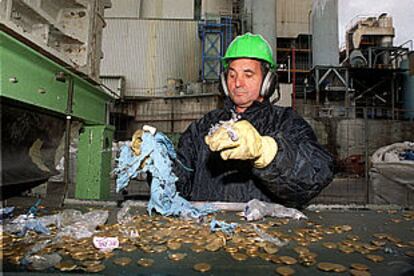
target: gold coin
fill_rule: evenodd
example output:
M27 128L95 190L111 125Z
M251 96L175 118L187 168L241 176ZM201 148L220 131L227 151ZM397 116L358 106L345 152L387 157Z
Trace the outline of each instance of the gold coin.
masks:
M273 254L277 253L279 249L276 245L270 244L266 244L263 248L265 252L269 254Z
M137 261L138 265L142 266L143 267L149 267L153 265L154 261L153 259L143 258L142 258Z
M121 257L114 259L113 262L114 263L121 266L125 266L131 263L132 260L130 258L126 257Z
M72 271L76 269L77 267L77 265L71 262L62 262L54 266L57 269L61 271Z
M376 246L381 247L385 245L387 243L383 240L374 240L370 242Z
M258 256L262 259L266 261L271 261L271 256L272 256L271 254L263 253L259 253Z
M85 268L86 271L88 272L95 273L100 272L104 270L106 268L104 264L92 264L94 265L90 265Z
M322 245L326 248L331 249L335 249L337 248L337 244L333 242L324 242Z
M122 247L122 251L127 252L132 252L136 250L137 248L135 245L129 244L127 245L126 245Z
M208 251L213 252L217 251L221 248L221 244L217 242L214 242L214 241L210 243L205 246L205 249Z
M295 270L288 266L281 266L276 269L276 271L279 275L286 276L293 275L295 272Z
M281 260L280 260L279 256L275 255L271 255L270 257L270 261L272 261L272 262L277 264L281 264Z
M156 245L158 246L154 246L153 249L155 252L156 253L160 253L165 252L168 248L167 246L161 245Z
M181 248L181 243L177 242L174 242L171 241L167 242L167 247L171 250L179 250L177 249Z
M175 261L180 261L184 259L187 255L188 254L182 253L172 253L170 254L169 255L169 259Z
M339 249L340 251L346 254L349 254L354 252L354 249L350 247L341 245L340 244Z
M211 265L210 265L206 263L198 263L193 266L193 269L200 272L206 272L211 270Z
M384 259L384 257L377 255L366 255L365 257L370 260L376 263L382 262Z
M369 270L369 267L367 265L359 263L353 263L352 265L351 263L351 268L357 270L364 271Z
M298 262L297 261L295 258L288 256L280 256L279 258L281 262L287 265L292 265Z
M203 246L193 245L191 248L192 251L196 253L199 253L204 251L205 250Z
M85 261L81 263L81 265L86 267L87 266L100 264L102 262L98 261Z
M236 260L239 261L245 261L248 257L248 256L242 253L234 253L230 255Z
M294 251L299 254L301 255L305 253L308 253L310 250L306 247L300 246L298 246L294 248Z
M322 262L317 264L318 269L319 269L326 272L333 271L336 266L335 264L326 262Z
M410 257L414 257L414 251L406 251L405 254L406 255Z
M225 248L226 252L230 253L234 253L238 252L238 248L235 246L228 246Z
M350 269L349 271L351 275L356 276L370 276L371 274L367 271L363 271L354 269Z
M335 264L334 268L333 269L334 272L341 273L347 271L347 268L344 266L339 264Z

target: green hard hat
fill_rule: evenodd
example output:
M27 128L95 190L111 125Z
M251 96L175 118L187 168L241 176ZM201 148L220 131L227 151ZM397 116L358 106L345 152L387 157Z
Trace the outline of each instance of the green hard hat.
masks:
M224 69L227 69L229 64L229 60L240 58L252 58L264 61L270 64L270 68L274 69L276 65L273 59L273 55L272 50L269 44L261 35L257 34L246 33L246 34L238 36L232 41L226 51L225 55L222 59Z

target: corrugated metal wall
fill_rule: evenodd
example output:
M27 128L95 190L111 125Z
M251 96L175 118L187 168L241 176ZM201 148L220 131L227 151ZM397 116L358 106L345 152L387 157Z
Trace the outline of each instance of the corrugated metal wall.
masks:
M171 20L154 20L113 18L107 20L107 26L104 31L103 42L103 49L105 56L102 63L101 74L109 76L114 75L120 75L125 77L126 82L125 97L141 96L160 96L165 95L167 88L167 78L182 79L184 83L197 81L199 77L201 54L201 44L198 36L197 21Z
M277 23L277 37L296 38L300 34L310 34L309 25L310 17L310 13L312 6L312 0L277 0L277 15L276 19Z

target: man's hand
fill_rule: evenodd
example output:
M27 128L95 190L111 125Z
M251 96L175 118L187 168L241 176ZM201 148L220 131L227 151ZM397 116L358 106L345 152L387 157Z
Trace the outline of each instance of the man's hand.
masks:
M205 141L211 151L218 151L224 160L232 159L247 160L253 160L255 168L264 168L273 160L277 153L278 147L276 142L272 137L266 136L261 136L253 126L247 120L242 120L230 125L229 124L222 126L210 136L205 136Z

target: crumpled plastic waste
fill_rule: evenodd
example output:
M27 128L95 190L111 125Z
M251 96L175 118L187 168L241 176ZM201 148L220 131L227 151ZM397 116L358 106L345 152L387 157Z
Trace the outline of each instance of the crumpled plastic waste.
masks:
M107 220L109 215L109 211L105 210L94 210L90 212L83 214L80 211L67 209L62 212L58 218L57 222L58 232L56 238L59 238L65 236L69 236L78 239L87 238L92 236L95 232L97 226L105 224Z
M78 239L92 236L97 226L104 224L108 220L109 212L105 210L96 210L83 214L77 210L67 209L58 214L36 218L32 214L30 215L25 214L21 215L8 224L4 226L4 231L11 233L20 233L19 235L25 235L28 230L32 230L48 235L50 234L47 226L54 224L59 229L56 238L57 240L64 236L69 236Z
M42 220L37 219L33 214L22 214L9 223L4 226L4 230L5 232L16 233L19 237L25 236L28 230L32 230L37 232L38 233L49 235L51 233L50 232Z
M38 199L33 206L31 206L27 213L29 216L29 214L36 215L36 214L38 210L38 208L41 202L41 199Z
M226 234L229 235L233 234L235 230L238 225L237 223L227 223L223 221L219 221L213 218L210 223L210 230L213 232L221 231Z
M50 233L49 229L44 226L39 220L35 219L30 219L24 223L23 228L18 234L18 236L22 237L26 235L27 231L31 230L36 232L37 233L45 234L46 235L50 235Z
M284 207L284 206L279 204L273 203L264 202L256 199L253 199L248 202L245 207L244 212L244 216L248 221L252 221L261 219L266 216L281 218L291 218L299 220L300 219L307 219L306 215L296 209Z
M12 217L11 216L12 214L15 208L16 207L4 207L6 208L1 208L0 211L0 221L6 218Z
M256 232L260 238L261 239L265 241L267 241L276 245L277 246L281 247L287 245L288 243L288 241L283 241L276 237L273 237L259 228L256 224L253 225Z
M134 178L143 173L151 174L152 178L151 185L151 196L147 208L149 215L154 210L164 216L179 216L188 219L201 217L217 211L212 205L207 204L198 208L180 196L176 189L175 182L178 180L172 170L172 160L176 159L176 154L172 143L167 136L160 132L152 133L144 131L141 138L142 142L139 156L135 155L131 147L125 145L121 147L117 168L113 172L117 174L116 187L117 193L125 188L129 183L130 179Z
M33 255L29 257L26 259L24 265L26 265L30 264L31 269L35 270L40 271L47 269L56 265L61 262L62 258L59 254L55 253L50 253L52 254L37 255Z

